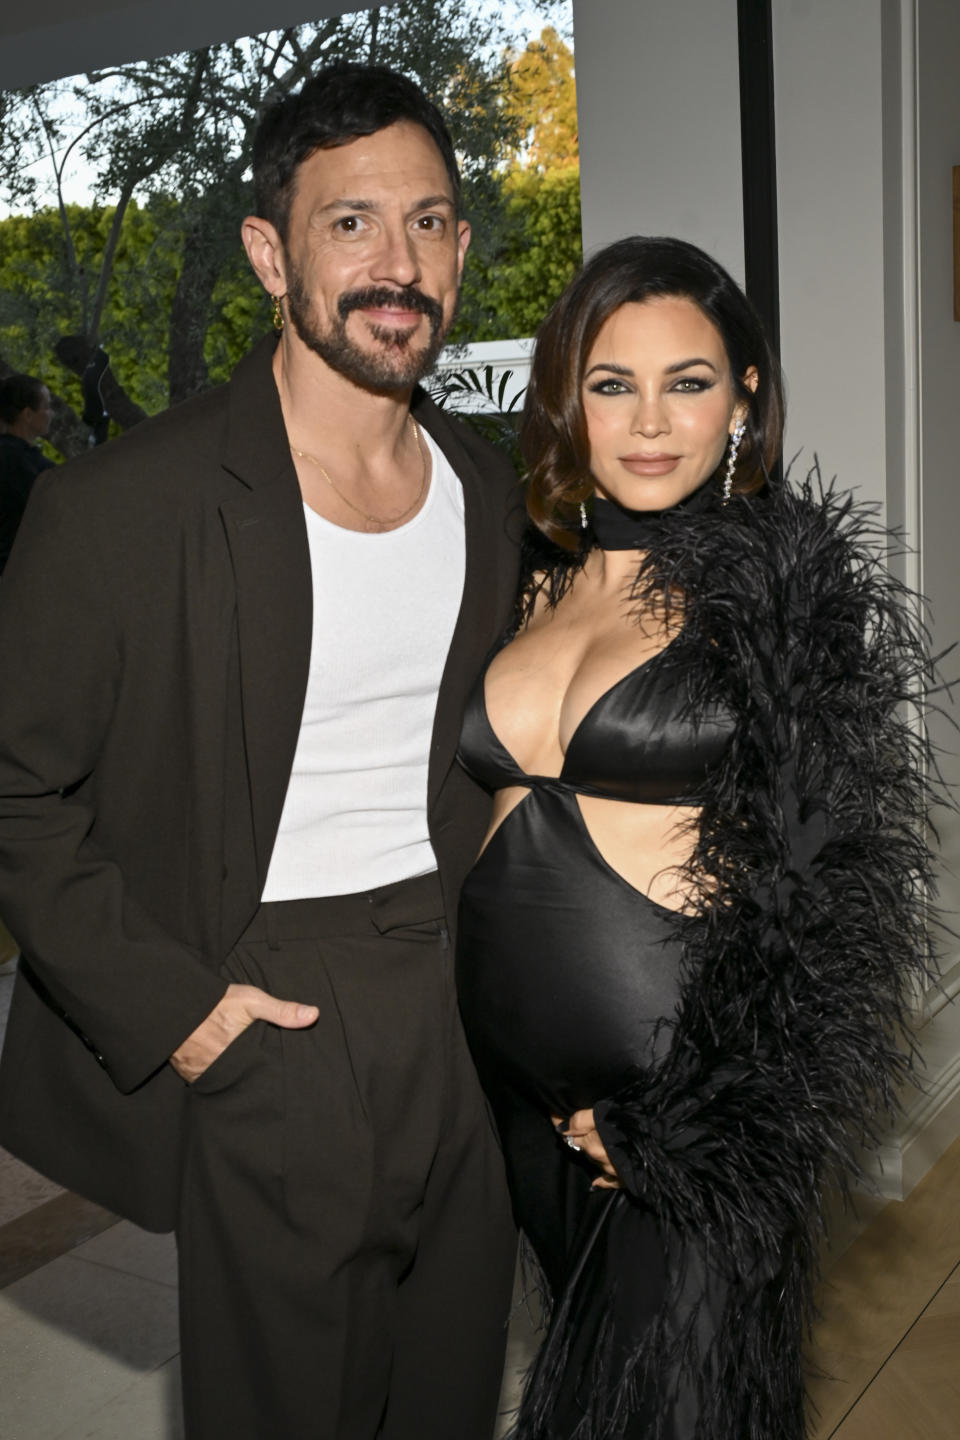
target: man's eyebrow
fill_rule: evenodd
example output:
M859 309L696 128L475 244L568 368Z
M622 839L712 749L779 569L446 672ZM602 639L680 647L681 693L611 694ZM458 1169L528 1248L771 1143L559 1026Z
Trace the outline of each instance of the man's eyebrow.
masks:
M448 195L443 193L439 193L419 199L411 208L412 211L416 211L444 206L454 209L454 200Z
M377 208L376 204L372 200L359 198L339 197L317 208L314 213L319 214L328 213L339 210L362 211L371 211Z
M322 214L337 211L370 212L379 209L378 203L368 198L339 197L316 209L315 214ZM454 209L454 202L448 195L440 193L418 199L409 209L409 214L423 210L443 206Z

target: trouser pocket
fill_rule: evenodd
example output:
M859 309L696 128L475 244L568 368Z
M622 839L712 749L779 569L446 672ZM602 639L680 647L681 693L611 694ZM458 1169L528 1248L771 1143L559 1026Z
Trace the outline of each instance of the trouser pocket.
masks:
M257 1055L261 1047L265 1026L263 1021L252 1021L190 1085L191 1090L205 1094L210 1094L225 1090L240 1081L250 1066L256 1063Z

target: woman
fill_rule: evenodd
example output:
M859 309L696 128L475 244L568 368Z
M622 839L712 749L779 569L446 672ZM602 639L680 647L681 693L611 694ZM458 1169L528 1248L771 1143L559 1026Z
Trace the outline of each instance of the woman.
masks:
M532 540L516 625L470 698L460 759L496 796L489 838L462 892L457 979L469 1040L500 1125L517 1218L536 1252L551 1304L549 1330L527 1386L515 1434L526 1440L797 1440L805 1434L801 1350L823 1182L855 1171L854 1155L905 1066L896 1045L911 985L928 961L922 909L930 862L922 838L922 746L901 711L926 663L896 584L876 558L867 523L832 493L796 492L769 477L779 452L782 409L778 369L750 305L719 264L683 241L629 238L590 260L548 317L538 339L523 428Z

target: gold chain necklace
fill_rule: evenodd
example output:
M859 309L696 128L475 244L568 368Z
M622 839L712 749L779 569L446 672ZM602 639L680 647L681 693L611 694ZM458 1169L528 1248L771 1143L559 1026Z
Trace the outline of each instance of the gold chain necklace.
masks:
M412 503L401 512L391 517L382 517L370 514L353 503L336 485L322 464L315 456L296 447L290 441L290 447L295 456L312 464L317 468L340 500L369 524L386 527L397 525L415 510L422 500L427 480L427 468L426 457L421 440L419 426L412 415L407 415L412 426L421 463L421 479L418 492Z

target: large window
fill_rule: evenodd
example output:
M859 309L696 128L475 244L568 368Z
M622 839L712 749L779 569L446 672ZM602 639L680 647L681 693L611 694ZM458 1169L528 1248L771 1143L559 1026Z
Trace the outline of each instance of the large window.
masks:
M416 78L449 114L465 177L465 197L475 233L453 342L493 344L529 336L580 260L579 178L570 1L410 0L75 77L0 97L0 370L17 369L43 377L59 400L52 444L61 455L73 454L108 433L107 421L96 422L98 395L105 399L113 432L226 378L241 355L269 325L268 308L238 243L238 221L251 207L249 145L259 111L268 97L297 87L308 74L333 58L356 58L394 65Z

